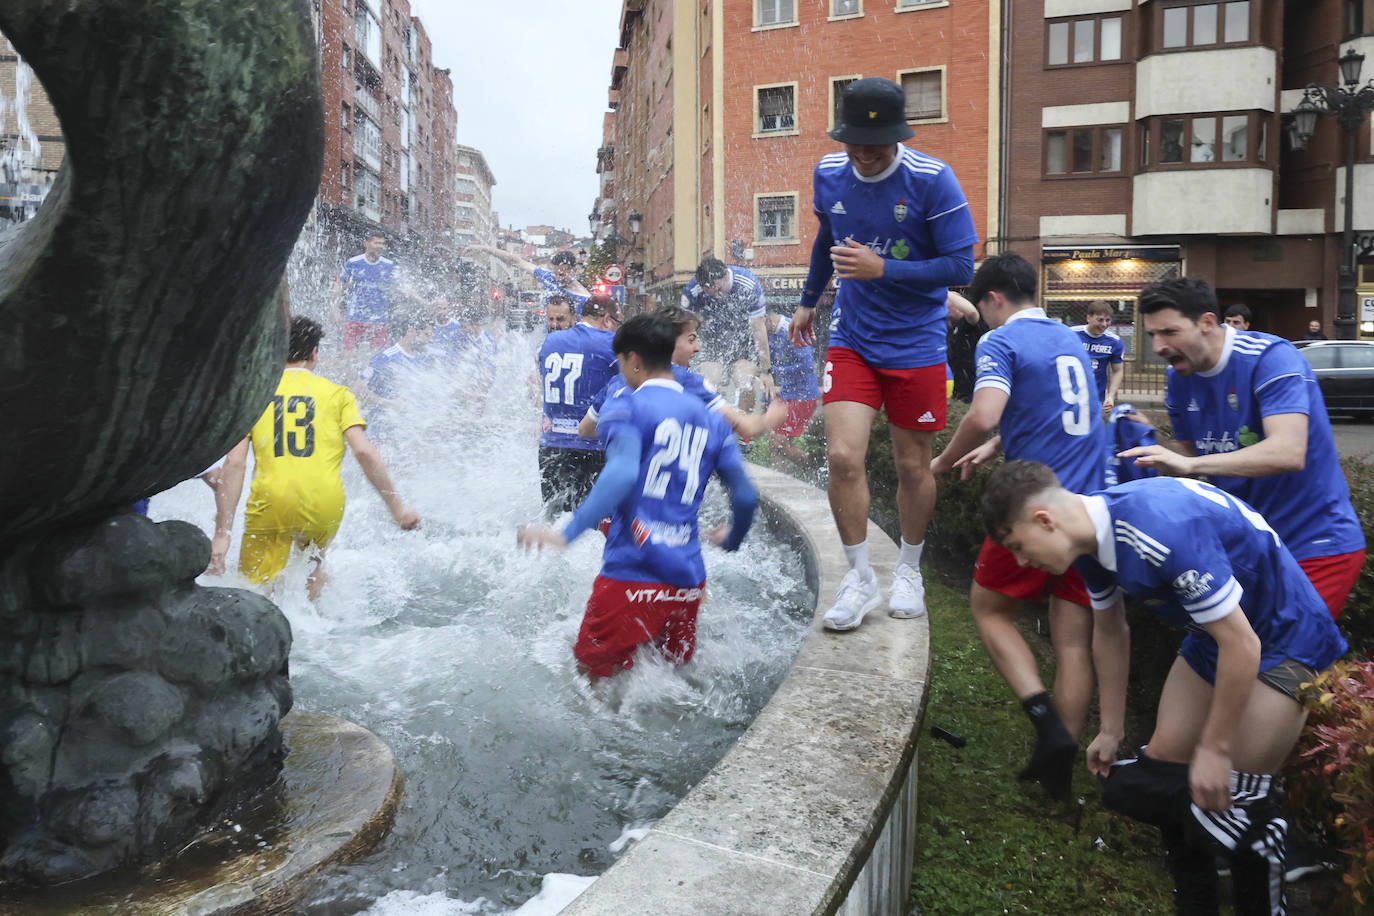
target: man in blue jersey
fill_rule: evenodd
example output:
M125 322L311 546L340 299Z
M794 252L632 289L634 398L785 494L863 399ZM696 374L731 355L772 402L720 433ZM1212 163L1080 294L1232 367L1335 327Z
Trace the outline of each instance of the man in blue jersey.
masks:
M657 312L668 318L675 331L675 345L672 358L672 372L675 379L685 392L697 398L709 409L722 415L738 436L748 439L778 427L785 421L787 414L785 406L775 401L763 414L746 413L729 405L703 377L687 368L702 347L697 333L701 319L694 313L676 306L670 306ZM626 390L627 384L623 376L617 375L593 399L579 427L580 435L589 438L596 438L599 413L608 398L614 397Z
M1338 458L1327 412L1311 366L1288 340L1260 332L1238 330L1221 322L1216 296L1207 283L1190 277L1152 283L1141 290L1138 303L1154 352L1169 363L1166 402L1178 450L1156 445L1127 449L1120 456L1176 476L1206 476L1213 484L1251 504L1269 521L1310 578L1334 618L1340 612L1365 562L1365 541Z
M558 293L547 297L545 304L546 333L572 328L576 321L572 301L566 294Z
M538 451L542 495L546 510L551 514L571 509L586 498L605 460L600 441L579 436L578 427L593 398L620 370L612 346L615 329L621 318L617 301L609 295L593 295L583 305L581 320L572 328L548 334L538 354L538 365L542 389L543 414Z
M1089 358L1098 393L1104 412L1109 412L1115 407L1115 401L1124 373L1124 343L1119 336L1109 331L1113 313L1112 305L1104 300L1095 300L1088 305L1085 325L1074 327Z
M383 257L387 242L382 234L372 234L365 240L365 253L349 258L335 284L333 302L337 321L343 326L343 347L345 351L354 351L360 341L366 340L375 352L387 346L387 323L392 291L398 279L395 261ZM347 308L342 307L345 294L347 298Z
M985 259L968 287L967 298L976 304L991 331L978 343L975 354L976 378L971 406L946 449L930 465L936 475L960 466L967 471L1004 453L1009 460L1026 459L1048 463L1072 489L1084 492L1101 488L1106 454L1104 423L1086 352L1073 330L1047 316L1036 304L1037 274L1035 267L1015 253L1005 253ZM1073 758L1093 694L1091 602L1081 577L1071 569L1057 575L1022 567L1007 549L986 538L975 565L969 604L981 638L993 662L1020 701L1038 734L1033 757L1019 778L1040 781L1052 796L1063 801L1069 794ZM1044 690L1035 657L1013 622L1022 601L1047 597L1056 665L1054 700Z
M1094 646L1101 691L1102 730L1087 750L1088 768L1106 779L1103 802L1117 810L1162 828L1179 913L1217 913L1216 855L1231 860L1236 914L1282 914L1286 827L1271 796L1272 776L1289 756L1306 718L1297 691L1346 651L1346 645L1311 582L1265 518L1240 499L1207 484L1185 479L1150 478L1081 496L1062 487L1050 469L1036 462L1011 462L995 472L983 496L982 510L988 533L1027 565L1060 575L1073 564L1087 581L1095 610ZM1118 600L1122 591L1138 597L1151 612L1188 631L1160 694L1154 731L1138 758L1113 764L1123 734L1130 639Z
M546 296L563 295L572 303L574 312L580 315L582 305L591 294L574 276L577 260L573 252L569 250L556 251L551 258L551 268L542 267L512 252L486 245L474 245L464 249L463 254L467 255L473 252L482 252L497 258L514 267L529 271L540 284Z
M415 385L418 373L431 364L430 345L433 333L433 320L429 315L403 315L394 324L399 336L396 343L374 355L359 374L366 387L360 400L368 407L370 436L379 442L394 439L396 435L396 413L404 404L407 396Z
M681 298L681 307L700 315L704 340L702 374L714 387L721 388L727 380L741 395L738 405L747 412L753 409L752 381L761 370L766 395L771 398L777 390L770 372L770 359L764 322L765 304L763 285L755 274L742 267L726 265L717 258L707 257L700 262L694 276L684 287Z
M769 455L775 467L782 457L798 464L805 462L808 456L792 442L803 434L818 405L820 392L813 348L809 346L795 347L789 338L789 319L770 313L766 316L767 340L773 374L777 387L776 400L786 408L786 421L771 433L769 439Z
M833 274L839 278L822 386L829 466L828 497L850 568L823 623L829 630L853 630L881 601L880 587L868 560L866 540L870 496L864 463L873 419L885 406L890 425L896 468L902 546L888 604L893 617L916 617L926 612L919 561L937 489L930 467L932 434L944 427L946 414L945 334L947 286L966 284L972 275L976 232L966 199L949 165L901 144L913 135L905 118L905 94L899 85L883 78L864 78L847 84L840 101L840 122L829 134L846 148L822 158L815 169L813 206L819 223L802 300L791 321L791 338L795 344L814 344L815 305Z
M589 597L574 653L581 667L594 677L605 677L632 666L634 653L641 644L651 643L677 665L690 660L694 650L697 611L705 588L705 568L698 537L698 512L707 481L715 472L731 494L732 523L710 533L713 542L731 552L740 546L751 523L758 499L728 425L673 380L671 359L675 340L672 323L660 313L633 316L616 332L613 347L630 391L607 402L600 420L607 446L606 465L590 494L561 531L542 525L522 526L516 538L523 547L562 547L611 514L602 567Z

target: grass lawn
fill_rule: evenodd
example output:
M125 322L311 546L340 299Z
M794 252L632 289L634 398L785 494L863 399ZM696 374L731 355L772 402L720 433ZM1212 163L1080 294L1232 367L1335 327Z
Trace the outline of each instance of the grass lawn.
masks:
M1096 780L1081 765L1075 776L1073 800L1065 805L1051 801L1037 785L1018 783L1014 777L1030 756L1034 733L1020 706L989 662L969 613L966 591L953 589L927 575L926 584L932 639L931 691L920 746L917 850L911 897L921 916L1016 913L1057 914L1172 914L1171 886L1153 828L1142 828L1103 809ZM1052 682L1052 657L1047 641L1030 634L1028 640L1041 659L1045 682ZM933 725L968 739L962 750L929 735ZM1096 731L1090 723L1083 746Z

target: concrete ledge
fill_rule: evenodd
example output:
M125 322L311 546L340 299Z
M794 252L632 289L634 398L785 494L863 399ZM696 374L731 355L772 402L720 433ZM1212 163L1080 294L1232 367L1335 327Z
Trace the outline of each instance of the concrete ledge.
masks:
M311 878L326 866L349 862L367 852L389 830L402 794L403 778L390 749L368 730L332 716L292 712L280 723L288 751L281 778L255 806L203 836L151 874L135 873L120 885L86 886L55 890L11 909L0 904L0 912L20 914L130 914L134 916L229 916L233 914L272 914L289 912L309 888Z
M793 666L771 700L722 761L636 845L564 911L567 916L637 912L689 916L767 914L905 914L914 851L915 751L926 703L930 652L928 619L893 620L881 609L868 616L860 629L839 635L822 630L820 621L847 569L824 492L783 474L751 466L751 474L775 523L795 530L819 591L813 624ZM897 546L871 522L868 536L871 561L883 586L889 584L897 556Z

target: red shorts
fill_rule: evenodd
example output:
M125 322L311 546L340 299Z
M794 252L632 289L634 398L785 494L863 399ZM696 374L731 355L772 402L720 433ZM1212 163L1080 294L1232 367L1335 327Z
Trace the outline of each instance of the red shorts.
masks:
M347 321L344 323L343 346L344 351L353 351L361 340L365 340L376 350L386 349L387 343L387 330L385 324L369 324L357 322Z
M1303 559L1298 562L1326 604L1334 620L1338 617L1363 567L1366 555L1364 549L1344 554Z
M877 410L885 407L889 422L899 428L924 431L935 431L945 428L948 399L945 394L945 363L910 369L884 369L872 367L857 353L845 347L830 347L827 351L822 390L824 403L847 401L862 403Z
M818 405L818 399L813 399L804 400L782 401L787 407L787 418L785 423L774 431L777 433L791 437L801 436Z
M632 667L634 651L642 644L651 641L668 659L680 665L691 659L695 646L696 620L705 584L689 587L617 580L598 575L587 603L574 651L575 657L595 676L604 677Z
M1091 600L1083 579L1072 567L1060 576L1046 571L1020 565L1012 552L989 539L985 539L975 566L973 581L985 588L1015 599L1040 600L1046 593L1091 609Z

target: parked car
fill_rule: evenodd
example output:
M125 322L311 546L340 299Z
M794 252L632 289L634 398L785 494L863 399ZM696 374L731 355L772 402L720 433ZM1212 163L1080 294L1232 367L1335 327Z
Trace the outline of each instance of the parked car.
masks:
M1329 414L1350 414L1374 417L1374 341L1327 340L1323 341L1298 341L1294 343L1313 366Z
M525 290L508 299L507 314L507 327L517 330L531 330L544 324L544 307L539 292Z

